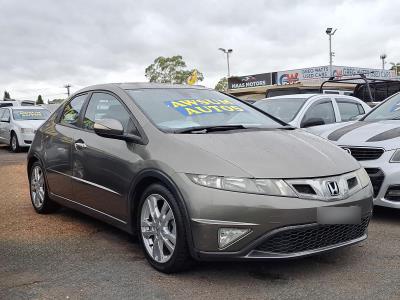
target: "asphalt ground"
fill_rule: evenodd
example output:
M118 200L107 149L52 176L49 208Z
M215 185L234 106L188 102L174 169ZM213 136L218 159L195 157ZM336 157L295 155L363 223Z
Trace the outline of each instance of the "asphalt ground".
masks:
M369 229L369 239L363 243L328 253L295 260L263 262L206 262L196 264L192 270L179 274L167 275L159 273L149 266L138 244L126 233L79 213L65 208L52 215L39 215L34 212L30 202L26 172L26 152L12 155L4 146L0 149L0 299L210 299L400 299L400 210L376 208Z

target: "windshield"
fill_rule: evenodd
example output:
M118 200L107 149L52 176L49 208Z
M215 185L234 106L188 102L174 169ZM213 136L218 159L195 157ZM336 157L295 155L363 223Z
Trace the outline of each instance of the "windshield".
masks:
M397 94L389 98L383 103L362 119L362 121L369 121L390 120L400 120L400 94Z
M285 122L289 122L293 120L304 104L308 98L281 98L279 99L273 99L258 101L253 105L259 108L271 115Z
M218 126L241 125L247 128L251 127L264 128L278 128L287 124L276 121L253 108L252 107L226 95L213 90L180 88L172 89L141 89L128 91L135 102L153 123L161 130L172 132L178 130L200 127L211 126Z
M23 120L45 120L50 116L50 112L46 110L42 109L33 110L31 109L14 109L13 112L13 116L14 120L18 121Z

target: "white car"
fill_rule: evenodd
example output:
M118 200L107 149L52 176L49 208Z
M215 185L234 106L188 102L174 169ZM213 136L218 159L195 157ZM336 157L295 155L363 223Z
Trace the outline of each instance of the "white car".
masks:
M349 122L345 124L337 124L336 128L328 130L320 135L337 144L358 160L365 169L369 175L374 189L374 204L394 208L400 208L400 93L397 93L386 100L376 107L368 114L359 120L354 122Z
M261 109L271 115L295 127L304 128L313 133L319 133L328 129L330 124L349 121L362 115L372 110L366 103L357 98L351 96L343 95L313 94L293 94L266 98L258 101L252 105Z
M6 107L0 108L0 143L8 144L13 152L18 152L21 147L30 147L36 131L50 115L49 111L40 107L15 106Z

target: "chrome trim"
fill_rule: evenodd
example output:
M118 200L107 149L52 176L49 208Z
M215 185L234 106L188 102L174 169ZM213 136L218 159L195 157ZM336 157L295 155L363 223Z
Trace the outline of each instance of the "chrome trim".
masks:
M236 226L256 226L260 224L252 223L236 222L219 220L201 219L192 219L192 221L203 224L213 225L217 225Z
M54 196L58 197L62 199L73 203L84 207L101 214L124 224L127 224L127 222L117 218L113 216L98 210L91 207L78 202L72 200L61 196L56 194L52 192L49 193L53 196Z
M52 172L69 177L77 181L85 183L96 187L104 190L115 194L119 196L121 196L121 194L113 190L103 186L77 177L67 174L60 172L49 168L46 170Z

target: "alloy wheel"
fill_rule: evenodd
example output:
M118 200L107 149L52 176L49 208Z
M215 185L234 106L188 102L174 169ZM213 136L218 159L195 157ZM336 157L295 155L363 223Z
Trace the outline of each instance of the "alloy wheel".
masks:
M17 139L15 135L13 135L11 141L11 146L13 151L15 151L17 148Z
M145 200L142 206L141 213L141 233L144 245L147 252L156 262L163 263L169 261L173 254L175 249L177 235L176 232L176 224L174 215L171 207L164 197L158 194L150 194Z
M40 166L35 166L32 171L31 176L30 185L31 183L31 193L32 201L35 207L39 209L41 208L44 202L45 198L45 193L44 176L43 172Z

